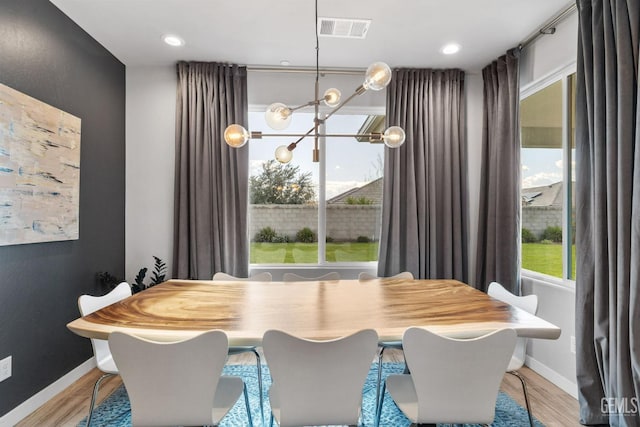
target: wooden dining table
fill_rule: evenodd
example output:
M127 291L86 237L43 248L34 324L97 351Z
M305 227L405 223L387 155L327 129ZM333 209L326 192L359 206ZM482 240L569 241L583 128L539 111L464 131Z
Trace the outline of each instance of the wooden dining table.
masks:
M83 337L105 339L114 331L123 331L156 341L175 341L189 338L207 330L220 329L227 333L230 345L260 345L264 332L270 329L279 329L304 338L322 340L338 338L366 328L376 329L381 341L401 340L405 329L412 326L419 326L450 337L463 338L475 337L500 328L514 328L519 336L532 338L557 339L561 332L560 328L534 315L490 297L484 293L456 280L411 280L390 278L365 281L351 280L299 282L280 282L169 280L88 315L74 320L67 325L70 330Z

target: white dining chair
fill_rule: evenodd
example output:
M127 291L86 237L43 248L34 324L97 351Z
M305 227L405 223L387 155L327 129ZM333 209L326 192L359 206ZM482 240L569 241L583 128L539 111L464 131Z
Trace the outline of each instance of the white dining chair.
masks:
M538 307L538 299L537 295L517 296L510 292L497 282L491 282L488 288L487 294L492 297L506 303L524 310L529 313L535 315ZM529 418L530 426L533 427L533 419L529 401L526 383L524 377L516 372L523 367L526 357L526 353L527 339L519 337L517 340L515 349L506 372L518 378L522 385L525 402Z
M278 330L270 330L265 333L263 339L264 352L270 368L273 381L269 393L272 415L270 421L270 426L276 421L280 427L319 425L357 425L361 414L363 387L377 348L378 334L373 330L369 329L338 339L326 341L315 341L299 338Z
M256 359L256 364L258 385L258 389L260 397L260 403L261 419L264 424L264 414L263 391L261 356L256 346L229 346L228 351L229 356L249 352L253 353ZM270 272L265 272L259 273L248 278L240 278L221 272L217 272L212 276L212 281L253 281L268 282L272 281L272 276Z
M461 340L445 337L422 328L413 327L406 330L403 337L405 357L411 373L389 375L382 384L381 397L377 412L375 426L379 425L384 401L386 388L398 407L412 423L420 424L443 423L465 423L491 424L495 416L495 407L501 380L515 346L517 335L513 329L501 329L477 338Z
M272 282L272 274L269 272L264 272L256 274L247 278L242 278L234 276L222 272L218 272L213 275L212 280L217 281L251 281L268 282Z
M385 350L390 349L395 349L402 350L402 341L383 341L379 343L378 362L377 366L378 372L378 384L380 384L382 375L382 361ZM384 277L375 276L365 272L361 272L358 277L358 280L364 282L380 279L384 279ZM414 276L411 272L405 271L389 277L386 277L390 279L398 279L413 280ZM376 407L378 406L380 389L376 389Z
M113 359L107 340L91 339L92 346L97 368L104 374L95 382L92 395L86 426L90 426L99 388L102 381L111 376L119 373L116 365ZM122 282L108 293L102 296L81 295L78 299L78 306L81 316L85 316L114 303L122 300L132 295L131 286L126 282Z
M293 273L283 273L283 282L310 281L339 281L341 278L339 272L330 272L321 276L313 277L307 277L303 276Z
M383 277L377 276L364 272L359 273L358 280L361 281L368 281L372 280L389 278L390 279L402 279L413 280L414 278L413 274L409 271L405 271L395 275L387 277Z
M221 375L227 357L228 341L226 334L219 330L212 330L182 341L172 342L155 342L121 332L112 332L109 337L109 343L130 400L132 426L212 425L217 425L233 406L243 393L246 407L249 427L253 425L246 385L240 377Z

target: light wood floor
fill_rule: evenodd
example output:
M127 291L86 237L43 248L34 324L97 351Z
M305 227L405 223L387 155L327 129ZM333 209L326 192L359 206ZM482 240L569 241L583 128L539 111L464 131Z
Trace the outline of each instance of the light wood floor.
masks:
M101 375L100 371L95 368L15 426L18 427L75 426L87 415L92 389L95 382ZM575 399L533 371L525 367L520 372L525 378L527 383L532 411L535 417L547 426L558 426L562 427L579 426L578 417L578 404ZM505 375L502 385L502 389L524 407L524 400L520 383L518 379L511 375ZM100 402L121 384L120 377L115 376L108 379L102 383L98 399ZM252 364L256 362L251 354L231 356L229 363L236 364L245 363ZM389 350L385 352L385 361L402 361L401 351Z

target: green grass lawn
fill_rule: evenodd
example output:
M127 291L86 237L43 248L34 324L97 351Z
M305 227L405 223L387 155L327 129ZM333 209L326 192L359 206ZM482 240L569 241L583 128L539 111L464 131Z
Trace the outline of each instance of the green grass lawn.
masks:
M563 277L562 270L562 244L522 243L522 268L561 278ZM575 245L572 246L572 277L575 277Z
M250 262L258 264L269 264L310 263L314 264L318 262L318 254L317 243L263 243L251 242L250 255ZM376 261L378 257L378 242L364 243L343 242L339 243L326 243L326 257L328 262L351 262Z
M304 263L314 264L318 262L318 256L317 243L263 243L251 242L250 259L251 264L281 264ZM562 278L562 244L522 243L522 268ZM340 243L326 243L326 257L328 262L357 262L376 261L378 257L378 242L362 243L344 242ZM573 250L573 277L575 277L575 244Z

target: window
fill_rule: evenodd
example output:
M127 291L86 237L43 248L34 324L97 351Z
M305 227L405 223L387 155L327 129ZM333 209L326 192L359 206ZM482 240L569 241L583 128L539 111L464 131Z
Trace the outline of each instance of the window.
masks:
M531 87L523 91L520 102L522 182L521 193L522 215L522 268L528 270L563 279L575 279L575 199L573 195L573 187L575 183L575 134L574 130L575 102L575 74L562 73L554 79Z
M341 137L328 137L321 144L321 163L312 162L313 138L307 138L300 143L293 154L293 160L285 166L273 160L275 150L278 146L292 142L281 138L266 138L252 142L249 149L250 165L250 201L249 220L250 262L254 264L307 264L352 263L377 261L381 214L384 144ZM384 117L358 114L336 114L326 121L326 134L353 134L377 131L374 126L382 126ZM286 133L304 133L313 125L313 113L296 113ZM251 130L273 133L267 126L262 112L249 112Z

